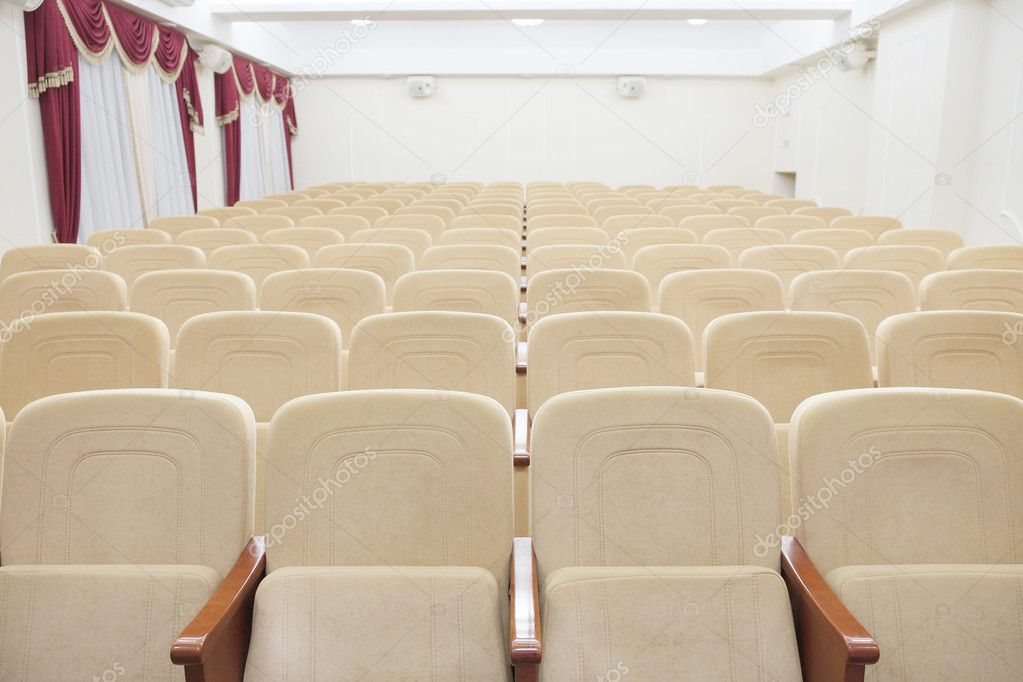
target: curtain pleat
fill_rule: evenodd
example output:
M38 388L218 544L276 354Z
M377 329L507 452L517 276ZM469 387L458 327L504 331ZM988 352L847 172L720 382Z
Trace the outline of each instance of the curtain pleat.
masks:
M265 145L262 140L262 115L258 101L253 97L241 103L240 128L240 196L241 200L258 199L268 194L267 176L263 150Z

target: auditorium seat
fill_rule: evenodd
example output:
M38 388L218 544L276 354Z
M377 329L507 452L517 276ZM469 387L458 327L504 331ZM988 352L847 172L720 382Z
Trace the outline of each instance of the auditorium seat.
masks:
M400 276L415 269L415 255L406 247L395 244L344 244L321 248L312 263L314 268L342 268L369 271L381 277L385 284L388 306L392 300L394 284Z
M634 254L632 262L633 269L641 274L647 279L652 291L657 291L663 279L669 274L682 271L732 267L732 257L724 247L704 244L682 244L680 245L658 245L642 248Z
M417 203L413 204L398 209L395 213L401 215L405 214L420 215L429 215L441 218L446 226L454 220L455 216L455 209L448 206L429 203Z
M132 312L147 314L160 320L168 327L170 346L172 350L176 345L177 334L184 322L196 315L212 312L229 311L251 311L256 309L257 291L252 279L245 274L223 270L184 270L165 270L143 273L136 279L131 289L129 307Z
M157 218L149 222L147 228L159 230L169 234L173 240L181 233L188 230L198 229L215 228L221 227L221 222L215 218L209 216L194 215L190 216L170 216Z
M167 233L154 229L118 229L102 230L92 233L88 240L88 246L98 249L102 253L107 253L112 250L123 246L143 244L168 244L172 242L171 236Z
M758 228L779 230L784 234L787 240L791 240L793 235L804 230L823 229L828 226L822 218L810 216L782 215L780 216L767 216L758 219L754 226Z
M751 206L741 206L728 209L727 214L737 216L746 220L750 226L755 225L757 220L770 216L787 215L784 209L776 207L768 207L757 205L755 203Z
M578 271L574 269L550 269L531 276L526 293L526 323L530 326L548 315L570 312L629 311L650 313L652 300L649 284L641 274L633 271L616 269L604 269L589 271Z
M553 227L598 227L597 220L586 214L575 214L554 213L534 216L531 214L527 219L526 226L528 230Z
M849 250L871 245L874 241L873 235L865 230L828 228L799 231L790 237L790 244L820 246L833 249L841 260Z
M266 233L272 230L277 229L290 228L295 226L297 222L286 216L261 214L256 216L245 216L232 218L225 222L223 227L233 229L239 229L251 232L256 236L257 241Z
M87 311L52 313L35 316L30 326L22 326L0 343L0 408L9 420L15 417L24 406L37 399L61 393L119 388L158 388L166 386L169 344L167 327L155 318L133 312Z
M366 389L412 389L455 390L487 396L497 401L506 411L509 425L516 406L515 359L515 335L508 322L489 314L442 311L394 312L367 317L360 321L353 330L348 358L349 371L346 388L353 390Z
M266 209L284 207L289 204L285 201L267 198L255 200L242 200L235 203L235 207L241 207L250 208L260 213Z
M1023 269L1023 245L1004 245L1002 246L976 246L957 249L949 254L947 262L949 270L974 269Z
M263 200L272 200L284 202L287 205L292 205L297 202L302 200L311 198L311 196L307 194L298 192L270 194L263 196Z
M916 292L912 281L902 273L891 271L878 271L841 269L829 271L810 272L796 277L792 282L789 289L791 309L797 311L815 311L840 313L854 317L862 323L867 331L871 355L875 357L875 335L879 324L889 316L914 311L917 304Z
M423 311L433 310L490 314L501 318L514 328L518 328L519 310L519 282L506 273L495 270L436 269L411 272L404 275L395 283L393 311L398 312Z
M456 217L447 227L451 229L464 228L474 228L505 229L521 231L522 227L522 210L513 206L508 206L506 213L493 213L498 210L496 206L491 205L485 208L487 212L478 212L471 209L465 209L462 214Z
M679 221L678 226L687 229L692 230L701 240L711 231L720 229L737 228L748 228L746 219L735 215L692 215L692 216L684 218Z
M347 205L343 202L338 200L316 198L312 199L302 200L291 205L294 207L308 207L318 209L321 213L326 214L331 210L338 208L343 208Z
M920 283L920 310L986 310L1006 312L1023 312L1023 271L1004 270L971 269L969 270L951 270L926 276Z
M731 210L735 208L747 208L751 207L756 208L760 207L753 201L734 198L730 199L721 199L711 200L708 204L715 206L724 212L730 214Z
M447 229L447 225L442 218L435 215L411 213L411 214L388 215L378 219L373 224L373 228L397 228L416 229L427 232L432 239L436 240Z
M306 268L310 266L310 260L305 250L297 246L285 245L256 244L223 247L213 252L208 259L208 268L241 272L252 278L258 290L265 278L272 273L288 270Z
M959 233L951 230L931 229L900 229L883 232L877 239L878 245L906 245L929 246L937 249L946 256L953 251L964 246L963 238Z
M548 270L559 269L568 269L591 270L609 268L623 269L627 267L624 251L618 245L610 244L601 246L568 244L542 247L529 250L526 272L529 277Z
M248 230L232 228L203 228L205 229L189 230L181 233L175 238L174 243L180 245L197 247L207 256L221 246L248 244L254 244L258 241L254 233Z
M454 269L493 270L506 273L518 282L521 275L521 250L494 244L475 245L471 244L460 244L456 245L433 246L424 253L420 267L425 270L434 269Z
M296 204L281 208L272 208L264 210L261 215L267 215L287 217L296 223L302 219L326 214L321 209L308 206L300 206Z
M829 227L835 218L847 216L851 216L852 212L845 208L837 207L810 206L793 209L792 214L798 216L811 216L818 217L824 220Z
M0 258L0 279L16 273L40 270L93 269L100 266L102 258L100 251L90 246L71 244L47 244L43 245L13 247L5 251Z
M604 230L597 228L563 227L558 228L541 228L532 230L528 233L527 246L530 254L536 249L546 246L571 244L582 245L602 246L608 244L609 236Z
M12 274L0 281L0 343L22 326L30 325L35 316L46 313L85 311L123 311L127 309L127 288L123 279L112 273L95 270L39 270Z
M376 195L372 197L353 202L352 207L361 208L359 207L379 208L391 214L405 206L404 202L397 199L389 199L380 195Z
M331 268L309 268L309 269L285 271L269 275L264 281L259 296L259 308L264 311L283 311L319 314L333 320L341 330L343 348L347 347L352 329L364 317L384 312L386 304L386 287L382 278L373 272L357 269Z
M690 230L674 227L647 227L624 230L617 235L617 239L624 251L629 262L633 261L636 253L641 249L649 246L687 244L696 244L698 239L695 233Z
M0 592L3 596L0 663L4 678L24 680L116 679L174 679L179 676L168 655L175 638L216 591L235 565L249 563L252 536L254 427L251 411L236 398L199 392L184 400L176 390L116 390L52 396L23 409L12 424L6 455L5 489L0 514L0 541L3 545Z
M831 220L829 227L843 229L858 229L868 231L876 238L884 232L895 229L902 229L902 224L899 218L887 216L838 216Z
M691 218L713 216L719 217L723 215L722 211L716 207L693 203L685 204L666 205L660 208L660 214L670 218L678 226L693 229L689 225L696 224L700 225L703 221L696 221L687 225L682 225L683 221ZM728 221L727 225L746 225L749 221L739 216L728 216L735 220Z
M871 677L882 682L893 680L1018 680L1023 658L1019 637L1019 596L1023 590L1023 559L1015 539L1020 531L1019 501L1022 473L1018 430L1023 421L1023 402L1008 395L962 390L908 388L845 392L814 397L801 405L792 420L793 498L815 500L813 508L794 529L795 539L787 549L813 568L814 581L824 580L876 640L881 657ZM835 501L821 505L826 490Z
M453 228L445 230L434 242L437 246L460 245L482 245L489 244L506 246L515 250L521 250L522 237L521 230L496 229L483 227L484 228Z
M892 245L884 246L878 245L854 249L846 253L843 264L844 268L864 270L883 270L901 272L909 277L915 286L928 274L945 270L945 258L942 252L932 247L907 245Z
M756 554L757 539L774 531L781 519L772 424L762 406L741 395L677 387L603 389L562 394L551 399L535 415L531 459L533 536L539 572L543 639L542 680L636 679L641 680L722 679L800 680L800 659L787 589L779 573L779 550Z
M262 236L261 242L270 245L286 245L297 246L306 252L311 262L318 250L325 246L345 243L345 237L337 230L321 227L295 227L291 228L283 228L269 231Z
M331 210L327 215L334 216L357 216L365 219L372 225L375 221L388 215L388 211L382 208L375 206L349 206L345 208L339 208Z
M370 221L360 216L354 215L336 215L332 214L325 216L316 216L300 220L295 226L306 228L325 228L337 231L347 240L357 231L370 228Z
M839 269L839 258L835 252L826 247L785 244L778 245L753 247L745 250L738 256L737 265L741 268L767 270L779 276L787 292L792 279L804 272Z
M878 380L881 387L915 387L960 388L999 392L1023 398L1023 315L1015 312L973 311L954 310L905 313L889 317L880 324L877 331Z
M702 242L711 245L719 245L728 250L732 258L736 262L742 252L746 249L768 245L784 245L787 241L785 234L778 230L761 228L738 227L713 229L703 235Z
M671 228L676 226L676 222L667 216L656 213L647 212L642 214L615 215L598 222L601 227L609 236L614 237L625 230L643 228Z
M775 199L764 202L763 205L770 207L779 207L791 213L797 209L817 206L816 202L811 200L783 198L785 199Z
M266 472L266 442L268 423L279 408L290 400L305 395L337 391L341 389L341 358L342 342L339 328L332 320L317 314L273 311L210 312L192 317L180 327L172 365L170 382L172 388L213 391L239 397L251 407L256 421L256 533L263 533L262 501Z
M203 251L194 246L180 245L153 244L155 245L144 245L128 246L117 249L104 256L101 266L104 270L115 273L124 279L130 291L135 279L142 274L159 270L178 269L201 269L206 267L208 260ZM232 248L246 248L244 247L228 247Z
M716 318L733 313L763 311L783 311L785 307L785 295L784 286L778 276L768 271L731 269L727 268L694 270L666 274L660 282L656 300L657 310L661 313L673 316L683 321L692 332L694 340L695 363L701 384L705 367L703 341L705 328Z
M232 207L222 207L202 209L196 212L196 215L213 217L221 223L233 217L252 215L256 215L257 211L253 208L236 205Z
M367 230L356 232L349 241L354 244L362 243L379 244L397 244L405 247L412 251L418 263L422 260L422 256L433 243L430 234L422 229L387 227L378 227Z

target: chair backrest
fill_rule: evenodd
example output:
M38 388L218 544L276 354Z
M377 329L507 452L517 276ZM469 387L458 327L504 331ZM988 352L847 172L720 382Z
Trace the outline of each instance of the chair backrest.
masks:
M348 387L352 389L411 388L463 391L487 396L497 401L511 414L516 407L515 358L515 334L507 322L492 315L464 312L429 311L392 313L368 317L358 323L352 333L349 355Z
M494 270L422 270L405 274L395 284L393 308L395 312L428 311L432 310L491 314L501 318L514 328L518 325L518 313L520 294L519 282L506 273Z
M437 203L416 203L398 209L395 213L400 214L407 214L435 216L442 219L446 227L455 218L456 210L452 207ZM428 199L424 197L424 201ZM461 210L460 206L457 210Z
M682 226L682 221L695 217L703 218L708 217L721 217L724 213L718 208L689 201L689 203L681 204L668 204L660 208L660 213L674 221L676 225L690 229L692 224ZM736 216L730 216L736 221L729 221L727 226L742 225L748 225L747 219ZM695 222L700 225L700 220Z
M292 205L295 207L308 207L317 209L325 214L331 210L338 208L343 208L347 205L343 201L337 200L316 198L299 201Z
M755 553L758 538L774 531L781 517L777 445L771 417L752 399L732 393L678 387L606 388L555 395L535 415L532 428L530 475L536 483L531 490L534 540L540 572L545 577L560 568L575 566L763 566L777 571L780 553L775 546L762 556ZM650 523L653 518L689 520L684 523Z
M878 245L909 245L926 246L936 248L946 256L953 251L964 246L963 238L959 233L951 230L931 229L900 229L883 232L877 239Z
M588 271L611 268L623 269L627 267L627 261L621 246L613 242L602 246L566 244L541 247L529 251L527 263L527 274L530 278L536 274L555 269L576 269Z
M843 264L846 268L865 270L884 270L901 272L909 277L915 286L928 274L945 270L945 258L942 252L932 247L923 246L899 245L882 246L878 245L854 249L846 253Z
M258 241L263 235L271 230L294 227L296 222L287 216L262 214L255 216L245 216L232 218L224 222L223 227L228 228L245 230L253 233L256 237Z
M27 404L39 398L60 393L119 388L158 388L166 386L169 344L167 327L155 318L132 312L90 311L45 314L35 317L29 326L19 327L0 347L0 408L10 420Z
M674 227L668 227L656 228L652 227L625 230L619 233L617 239L624 249L627 258L630 263L634 262L635 255L640 249L650 246L661 245L698 244L698 238L691 230Z
M764 203L765 206L774 207L778 207L790 212L800 208L812 207L817 205L815 201L800 199L787 199L774 199Z
M378 206L372 206L361 205L357 206L351 206L344 208L340 208L331 210L328 215L333 216L354 216L361 217L368 221L371 225L377 220L389 214L387 210Z
M597 221L587 214L545 213L536 214L531 213L527 220L527 230L551 227L598 227Z
M201 249L194 246L155 244L147 245L126 246L115 250L105 256L102 265L103 269L116 274L123 278L130 289L136 279L141 275L149 272L172 269L201 269L207 266L207 258Z
M203 228L205 229L190 230L180 233L173 242L178 245L191 246L198 248L207 256L215 250L223 246L250 244L254 244L258 242L255 234L248 230L233 228Z
M546 246L571 244L600 246L608 244L609 236L604 230L596 228L562 227L560 228L541 228L532 230L528 233L527 246L530 251Z
M947 262L949 270L972 269L1023 269L1023 246L1017 245L1008 245L1004 246L986 246L964 247L949 253Z
M170 216L157 218L149 222L148 228L162 231L171 235L172 239L176 238L180 233L188 230L213 228L222 227L219 220L210 216L192 215L190 216Z
M285 201L270 199L261 199L257 200L243 200L236 202L235 207L244 207L253 209L258 213L266 209L284 207L288 205Z
M168 328L171 348L175 347L178 332L185 321L196 315L212 312L229 311L251 311L256 309L257 291L252 279L243 273L220 270L195 270L186 269L150 272L140 275L132 287L129 306L132 311L152 316L161 320Z
M852 249L869 246L874 242L874 236L863 230L851 229L825 228L819 229L804 230L794 234L790 239L790 244L801 245L821 246L833 249L840 258L844 258L845 254Z
M885 216L839 216L832 219L829 226L835 228L864 230L871 233L875 238L886 231L902 228L901 220L895 217Z
M521 277L521 262L520 251L507 246L495 245L460 245L436 246L427 249L421 261L421 268L425 270L432 269L454 269L493 270L505 273L517 280Z
M784 244L780 245L753 247L742 252L738 259L738 267L743 268L767 270L779 276L787 291L790 283L797 276L806 272L838 269L840 261L836 253L827 247Z
M311 396L293 401L282 408L270 424L265 511L267 520L289 519L298 499L318 498L325 482L343 483L329 496L328 511L308 515L299 528L284 534L267 548L269 572L290 566L415 566L419 565L476 566L492 571L498 585L507 585L509 550L513 536L511 422L498 404L487 397L458 392L402 390L370 390Z
M1023 314L987 311L929 311L905 313L886 318L877 329L877 358L879 387L918 387L961 388L1000 392L1023 398Z
M345 244L325 247L318 251L313 263L314 268L343 268L369 271L379 276L384 281L388 304L392 300L394 283L403 275L415 269L415 255L407 247L396 244L362 244Z
M514 231L505 229L483 228L453 228L445 231L434 243L439 246L456 245L468 245L472 244L479 245L491 244L505 246L520 251L522 238L521 231Z
M529 357L527 377L528 408L532 415L551 397L569 391L630 386L695 386L693 339L689 328L678 319L667 315L643 312L604 311L571 313L551 315L537 322L529 332Z
M600 225L607 234L613 237L625 230L644 228L671 228L676 226L676 221L664 215L649 212L641 214L634 214L614 215L605 219Z
M296 227L272 230L264 234L261 240L264 244L297 246L305 251L311 261L319 249L325 246L345 243L346 239L339 231L333 229L321 227Z
M172 237L167 233L157 229L121 229L101 230L89 235L88 246L98 249L102 253L107 253L122 246L145 244L167 244L172 243Z
M669 274L661 281L657 297L657 305L659 312L679 318L689 327L693 335L697 371L704 371L703 336L706 328L715 318L734 313L761 311L780 311L785 309L785 288L778 276L768 271L731 269L694 270Z
M258 213L254 208L236 205L232 207L221 207L204 209L197 211L196 215L213 217L222 223L230 218L240 216L255 215Z
M846 208L836 207L809 206L794 209L791 214L799 216L812 216L822 218L829 226L835 218L846 216L851 216L852 212Z
M424 231L434 240L438 239L447 228L447 224L442 218L435 215L410 213L406 214L390 215L379 218L373 222L373 228L397 228L414 229Z
M215 391L237 396L250 404L257 421L268 421L284 403L299 396L341 390L341 331L332 320L317 314L271 311L208 313L192 317L183 324L179 332L171 375L172 388Z
M757 218L755 228L774 229L782 232L788 240L796 233L804 230L817 229L823 229L827 227L827 223L821 218L813 216L782 215L780 216L769 216Z
M230 270L243 273L251 277L258 289L266 277L272 273L310 267L310 259L305 250L297 246L287 245L255 244L223 247L213 252L208 259L208 267L212 269Z
M481 207L488 212L481 212L471 209L465 209L468 213L464 212L449 224L449 229L466 228L481 228L514 230L522 232L522 210L513 206L506 206L507 211L503 213L493 213L500 209L496 206Z
M794 409L807 397L825 392L874 386L866 328L856 318L838 313L793 311L738 313L717 318L707 326L704 337L705 377L707 387L738 391L752 396L764 405L778 423L788 422Z
M422 229L387 227L382 228L378 227L357 232L348 240L352 243L397 244L410 248L416 258L416 262L420 262L424 253L432 244L432 239L429 233Z
M4 566L35 564L62 565L198 565L214 569L220 578L226 576L253 530L255 449L255 425L251 411L241 400L226 395L198 392L183 400L179 391L134 389L93 391L47 397L23 409L13 421L7 443L0 527Z
M26 246L10 248L0 258L0 279L15 273L43 270L94 269L100 266L102 258L100 251L90 246L71 244L45 244L47 245Z
M679 227L692 230L702 241L707 234L714 230L748 228L746 219L736 215L714 215L696 214L681 219L678 224Z
M349 239L351 235L358 231L370 228L370 221L359 215L336 215L332 214L325 216L316 216L299 220L296 226L306 228L325 228L334 230L342 234L345 240Z
M696 244L682 244L680 245L658 245L641 248L634 255L632 261L633 269L643 275L648 281L652 291L657 291L665 277L673 273L691 270L700 270L732 267L733 261L727 249L718 245Z
M44 313L84 311L123 311L127 309L127 288L123 279L112 273L95 270L45 270L17 273L0 280L0 344L22 325L28 325L35 316Z
M308 206L300 206L296 204L281 208L273 208L264 210L261 215L268 215L286 217L296 223L305 218L323 215L326 213L321 209Z
M746 249L768 245L781 245L786 243L786 237L781 231L763 228L741 228L725 228L712 230L704 235L702 243L722 246L727 249L736 262L742 252Z
M928 275L920 282L920 310L985 310L1007 312L1023 311L1023 271L1011 270L971 269L969 270L952 270Z
M650 312L652 300L649 284L641 274L633 271L611 269L582 272L571 269L556 269L542 272L530 278L526 294L527 312L527 323L531 325L548 315L570 312L629 311L638 312Z
M741 217L747 220L750 225L755 225L759 219L770 216L786 215L786 211L783 208L754 205L748 206L735 207L728 209L727 214Z
M1023 476L1023 459L1020 455L1019 425L1023 423L1023 404L1019 399L1001 394L963 390L905 388L852 391L810 398L797 409L790 425L790 449L794 500L816 495L832 480L838 479L830 504L819 507L795 528L795 534L823 576L840 567L885 564L1023 564L1021 549L1013 539L1023 532L1023 513L1017 495ZM933 605L929 605L928 616L933 617Z

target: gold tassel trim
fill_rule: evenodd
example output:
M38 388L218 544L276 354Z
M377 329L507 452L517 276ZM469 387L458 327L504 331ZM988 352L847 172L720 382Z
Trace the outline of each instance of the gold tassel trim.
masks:
M69 84L74 81L74 68L70 66L59 71L48 73L39 78L36 82L28 84L28 92L30 97L37 98L48 90L55 89Z
M240 115L240 108L236 107L234 110L222 116L216 117L216 122L218 126L226 126L238 120Z
M204 134L204 128L198 119L198 115L193 105L191 94L188 88L182 87L182 97L185 103L187 116L188 114L190 130L195 133Z

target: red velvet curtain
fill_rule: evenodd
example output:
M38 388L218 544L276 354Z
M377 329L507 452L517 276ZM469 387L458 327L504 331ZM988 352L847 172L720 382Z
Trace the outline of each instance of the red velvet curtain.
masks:
M215 74L216 107L217 123L222 127L224 144L226 205L233 206L240 199L240 154L241 132L239 117L240 113L240 98L233 68L223 74Z
M198 209L197 198L197 178L195 144L195 133L204 130L204 119L195 67L195 63L198 58L196 53L189 48L185 53L185 61L179 77L176 82L182 128L194 207Z

